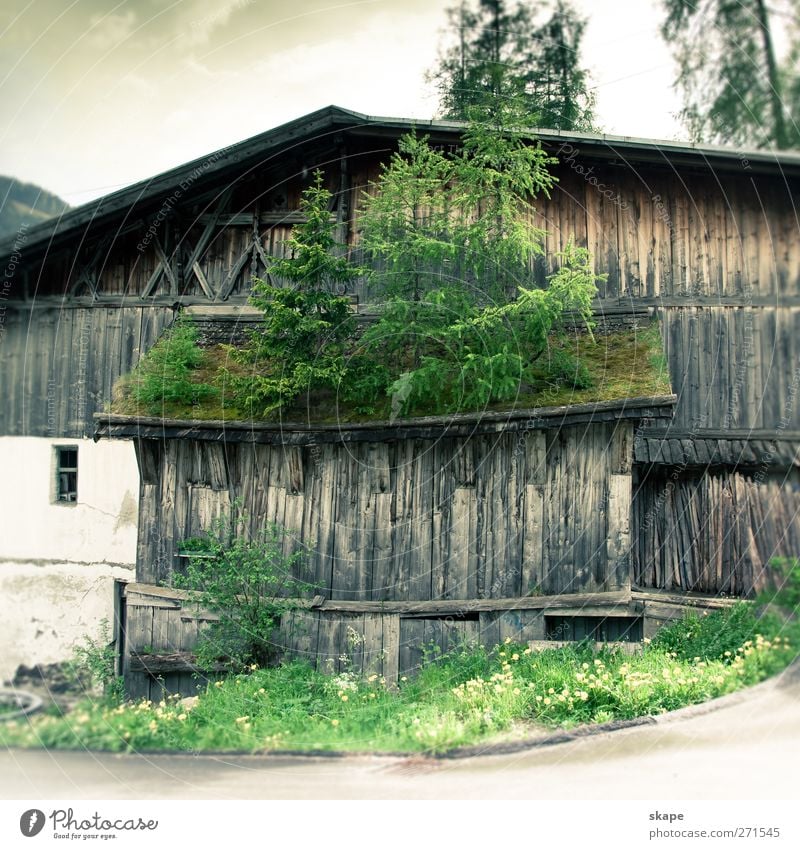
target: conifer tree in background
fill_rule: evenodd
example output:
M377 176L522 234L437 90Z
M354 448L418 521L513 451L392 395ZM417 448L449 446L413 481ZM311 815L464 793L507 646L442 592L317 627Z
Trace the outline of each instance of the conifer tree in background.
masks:
M594 96L588 88L588 74L579 64L580 45L586 24L567 3L558 1L551 16L537 31L529 61L530 68L526 82L526 88L539 115L538 125L547 128L590 132L595 129L593 116Z
M428 76L438 84L442 117L458 120L471 120L500 96L505 96L510 92L524 101L528 124L563 130L592 130L594 98L589 90L587 73L580 65L580 46L585 24L565 0L560 0L549 8L549 16L534 16L534 6L520 2L512 9L502 0L478 0L463 3L448 10L449 27L455 41L441 53L438 65Z
M800 18L794 0L777 0L768 7L764 0L664 0L666 17L661 30L664 38L673 48L679 67L678 87L682 90L684 107L680 115L693 141L786 149L800 147L800 72L797 67L800 56ZM780 27L787 42L784 61L779 61L775 43L776 21L780 21Z

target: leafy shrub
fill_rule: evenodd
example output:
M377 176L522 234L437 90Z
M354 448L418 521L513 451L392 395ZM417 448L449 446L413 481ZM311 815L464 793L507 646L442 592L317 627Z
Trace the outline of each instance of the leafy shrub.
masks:
M185 573L173 576L173 583L178 588L194 591L198 603L219 615L219 621L211 623L198 642L197 655L201 667L222 660L241 668L253 664L266 665L274 659L273 636L283 613L297 606L296 597L305 593L309 585L295 577L303 562L303 552L285 553L291 544L284 529L272 523L251 532L249 516L235 504L233 517L220 516L206 534L186 540L181 544L181 552L190 555Z
M660 629L652 641L652 647L675 653L679 659L692 659L697 656L705 660L723 660L727 657L732 657L736 649L752 638L761 628L752 605L746 602L739 602L728 610L717 610L702 616L693 611L687 612L683 618Z
M545 371L550 382L558 386L566 386L577 389L587 389L593 385L593 378L586 365L567 351L561 348L555 348L541 358L545 360Z
M142 358L130 377L128 389L135 403L148 414L155 415L161 413L165 405L173 404L184 405L199 403L217 395L217 389L211 385L193 380L193 374L203 362L203 352L197 344L198 334L191 320L181 315L166 332Z
M767 587L758 597L758 601L763 604L771 604L783 609L788 613L796 615L800 610L800 558L794 557L786 557L784 558L773 558L770 563L770 577Z
M550 334L563 332L567 315L575 315L591 330L592 299L596 294L596 276L592 271L587 251L570 244L560 256L562 265L549 279L549 286L544 290L519 287L517 297L506 304L482 306L470 301L457 287L425 293L415 302L395 300L388 305L377 324L366 333L362 344L377 362L383 362L389 371L401 372L386 390L402 413L478 409L492 403L512 400L519 392L522 381L533 380L532 368L563 385L583 389L592 384L587 367L560 349L549 351Z
M75 682L82 683L88 675L91 686L102 692L105 698L112 702L119 702L124 694L123 678L116 673L116 656L110 624L106 617L100 620L99 635L96 639L85 634L81 641L73 646L71 659L66 663L66 672Z

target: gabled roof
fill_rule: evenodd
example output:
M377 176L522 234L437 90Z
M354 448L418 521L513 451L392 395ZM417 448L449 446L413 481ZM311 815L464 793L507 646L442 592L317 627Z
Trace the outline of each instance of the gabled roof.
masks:
M395 138L412 129L439 137L460 134L466 126L464 122L383 117L375 117L331 105L247 139L92 201L26 231L25 246L27 250L51 241L62 241L72 233L130 211L134 207L157 201L172 189L191 178L209 181L222 178L225 173L257 160L262 160L311 140L346 131L362 135ZM645 162L741 171L746 163L747 170L789 176L800 176L800 152L749 150L629 137L532 128L530 133L551 147L566 148L562 153L571 153L568 145L594 157L617 160L621 164ZM0 242L0 259L13 253L15 236Z

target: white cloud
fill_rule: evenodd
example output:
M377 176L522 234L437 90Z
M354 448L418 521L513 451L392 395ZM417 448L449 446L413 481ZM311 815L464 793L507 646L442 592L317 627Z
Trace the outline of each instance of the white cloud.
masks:
M106 50L117 46L131 36L134 31L136 22L136 14L132 9L122 14L111 13L106 15L95 15L90 18L90 26L86 36L86 42L102 50Z

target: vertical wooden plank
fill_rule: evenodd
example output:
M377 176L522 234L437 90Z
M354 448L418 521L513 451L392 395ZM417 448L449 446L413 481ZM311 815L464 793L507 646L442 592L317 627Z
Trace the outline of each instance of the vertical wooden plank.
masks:
M541 484L528 484L525 489L524 533L521 590L521 595L539 594L544 591L546 571L543 540L544 528L544 515L545 487Z
M362 669L365 676L373 674L383 675L384 657L383 635L384 627L383 620L385 615L378 613L368 613L363 616L363 633L364 639L362 657Z
M323 587L327 597L333 598L333 583L336 529L336 515L338 491L337 487L334 449L333 445L323 445L319 470L319 500L317 505L312 504L310 509L319 514L318 535L319 542L317 552L318 564L316 586Z
M408 598L415 600L429 600L432 596L431 555L432 533L432 505L433 453L430 449L430 443L421 440L415 442L411 484L412 500L410 507L410 546L409 557L405 560L408 571Z
M500 631L499 614L493 610L488 612L481 612L479 615L479 631L481 644L490 650L501 643Z
M400 634L400 615L385 615L381 616L382 638L383 675L386 680L387 686L392 686L397 684L400 666L400 649L401 645Z
M373 494L373 518L372 575L371 600L387 600L392 598L392 589L394 585L394 559L392 544L393 531L392 512L393 493L388 492Z
M630 589L631 584L630 567L630 523L631 501L631 475L611 474L608 483L607 538L608 584L605 589Z
M403 675L414 674L419 668L423 659L422 647L424 643L425 633L425 623L423 619L407 618L399 617L399 650L398 659L399 673ZM387 640L384 636L384 646Z
M131 700L151 699L150 679L147 674L139 672L131 672L129 668L130 655L141 653L152 644L154 610L151 606L128 607L126 630L126 656L125 661L128 665L125 672L125 685L128 696Z
M477 495L474 487L457 486L453 494L451 517L451 546L449 554L446 590L447 597L464 599L477 597L478 562L478 535Z

